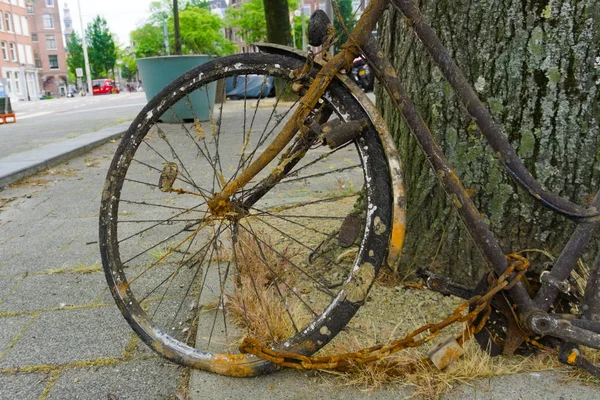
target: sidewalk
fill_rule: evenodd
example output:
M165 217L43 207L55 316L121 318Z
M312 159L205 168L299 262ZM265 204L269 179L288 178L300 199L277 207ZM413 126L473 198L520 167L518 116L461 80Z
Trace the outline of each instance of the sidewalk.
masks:
M0 188L32 174L42 171L78 155L84 154L96 147L109 141L117 138L123 134L130 125L131 121L127 121L117 125L94 132L69 139L0 159Z
M354 388L325 386L320 375L291 371L250 379L230 378L191 370L188 382L186 370L160 358L139 341L114 304L105 282L98 249L98 211L105 175L118 143L107 143L88 152L93 145L117 137L127 124L123 124L108 132L98 133L96 140L64 143L64 153L39 150L37 157L23 157L21 165L0 160L4 182L14 181L16 174L25 174L35 170L44 171L0 190L0 332L0 399L183 399L188 392L190 399L363 399L398 399L410 396L410 388L387 384L383 389L367 392ZM600 397L597 387L560 381L555 373L532 373L490 379L456 387L444 399L596 399Z

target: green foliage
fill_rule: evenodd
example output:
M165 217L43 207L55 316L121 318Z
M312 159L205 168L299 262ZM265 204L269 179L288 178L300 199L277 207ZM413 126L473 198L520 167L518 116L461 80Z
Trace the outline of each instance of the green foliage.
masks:
M131 32L130 37L131 40L134 44L136 57L140 58L165 55L163 30L160 26L156 26L148 23L143 26Z
M266 40L267 36L267 32L264 5L262 0L253 0L241 4L237 7L229 7L226 11L226 22L229 27L235 27L239 29L238 32L246 43L252 43Z
M225 26L218 16L211 14L208 1L202 0L189 0L180 2L179 18L182 47L182 54L190 53L215 55L220 56L232 53L235 49L232 43L225 39L221 31ZM174 54L174 26L172 12L172 0L156 0L151 3L150 8L151 15L146 24L131 33L131 39L135 45L135 53L137 58L165 55L163 25L167 21L170 52Z
M123 77L126 81L133 81L136 75L137 67L135 59L129 56L125 56L120 60L122 60L121 69L121 73Z
M106 20L98 15L92 23L88 24L86 31L86 37L88 44L88 53L92 77L96 78L103 77L107 77L110 71L114 76L114 69L117 57L117 48L112 35L109 30Z
M263 0L252 0L243 3L236 7L229 7L226 11L226 23L228 27L234 27L239 29L239 34L246 43L253 43L267 40L267 27ZM293 10L297 8L299 0L288 0L289 9ZM305 18L308 20L308 16ZM301 35L300 42L301 44Z
M214 55L221 56L233 53L235 48L231 42L224 37L221 31L224 25L219 16L211 14L210 10L206 8L194 7L189 6L179 12L182 53L186 54L190 53ZM174 38L173 18L169 18L169 35L171 39Z
M352 6L352 0L338 0L339 7L342 18L346 27L350 31L354 28L356 21L354 20ZM347 41L348 37L345 32L339 20L336 17L334 20L334 26L336 30L337 34L341 36L341 40L339 40L335 46L336 51L340 51L342 45Z
M76 69L81 67L84 71L84 80L85 78L85 68L82 41L74 30L70 35L67 44L67 65L70 78L71 77L76 77Z

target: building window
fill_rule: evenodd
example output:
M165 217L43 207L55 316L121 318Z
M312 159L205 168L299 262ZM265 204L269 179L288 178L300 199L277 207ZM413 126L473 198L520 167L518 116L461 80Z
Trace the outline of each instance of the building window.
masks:
M38 35L37 33L33 33L31 34L32 42L38 42Z
M1 11L0 14L0 30L4 31L2 30L4 30L4 25L3 20L1 15Z
M31 15L32 14L34 14L34 9L33 5L29 5L28 3L27 8L27 13Z
M6 71L6 76L8 89L9 93L12 93L12 72L8 71L7 73Z
M54 0L46 0L46 6L49 7L54 7Z
M51 14L43 14L42 16L43 28L46 29L52 29L54 28L53 17Z
M4 15L4 19L6 30L6 31L11 32L12 32L12 28L11 17L10 13L5 13Z
M56 55L49 55L49 59L50 69L59 69L58 56Z
M56 40L55 35L47 35L45 36L46 42L46 49L49 50L57 50Z
M14 80L15 91L17 94L21 94L20 79L19 72L14 72L15 82Z
M29 31L27 17L23 16L21 16L21 22L22 30L22 34L26 36L29 36Z
M11 42L9 46L10 48L10 53L12 61L17 61L15 46L15 45L16 44Z
M8 49L7 42L3 41L1 43L2 56L4 60L9 60L8 53Z
M42 68L42 64L41 59L40 59L38 54L35 54L35 67L38 68Z

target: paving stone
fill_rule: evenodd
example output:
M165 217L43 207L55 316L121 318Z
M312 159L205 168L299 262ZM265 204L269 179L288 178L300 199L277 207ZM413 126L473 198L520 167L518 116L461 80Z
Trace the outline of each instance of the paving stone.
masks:
M15 290L0 303L0 312L13 311L25 311L44 310L67 306L94 304L106 286L103 274L99 272L89 274L75 273L62 273L27 276L16 290Z
M15 287L23 278L23 277L0 276L0 305L3 301L10 293ZM1 272L1 266L0 269Z
M40 398L46 384L44 379L46 375L42 374L9 374L11 375L0 374L0 399L13 400L25 400L38 399Z
M87 309L65 310L42 313L33 325L4 358L0 360L0 369L45 364L65 364L83 360L91 360L99 358L121 357L124 349L131 336L131 330L125 320L121 315L116 306L108 306Z
M164 360L156 358L156 359L122 363L110 366L93 368L85 368L68 370L61 374L48 396L48 400L107 399L111 395L120 400L157 399L165 399L177 392L182 368Z
M0 358L4 356L8 352L8 348L14 339L27 325L33 317L31 316L17 316L13 317L8 317L0 318L0 325L3 329L0 329ZM4 398L0 396L0 399Z

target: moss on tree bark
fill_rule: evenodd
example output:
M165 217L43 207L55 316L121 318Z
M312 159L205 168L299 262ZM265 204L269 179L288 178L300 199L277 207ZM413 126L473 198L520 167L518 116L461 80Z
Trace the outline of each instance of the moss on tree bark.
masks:
M589 203L600 186L600 48L600 5L595 0L520 0L446 1L420 0L419 5L442 41L499 123L503 125L505 134L532 173L545 187L581 204ZM473 121L462 107L441 74L432 64L420 43L402 16L396 10L389 10L381 24L380 42L395 66L408 91L476 204L491 226L506 253L532 248L544 249L557 256L573 229L574 224L544 208L533 200L511 180L496 161L493 153ZM378 105L396 139L404 166L408 195L408 227L403 262L403 272L411 272L414 266L428 266L442 270L455 279L474 281L483 271L483 261L424 158L397 111L378 88ZM586 257L591 259L599 247L597 234Z

